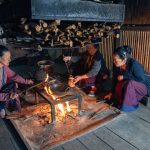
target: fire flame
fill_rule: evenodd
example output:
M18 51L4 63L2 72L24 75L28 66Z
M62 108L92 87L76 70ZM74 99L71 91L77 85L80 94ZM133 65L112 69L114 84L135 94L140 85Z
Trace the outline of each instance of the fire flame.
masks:
M67 100L66 105L67 107L66 108L68 112L71 112L71 109L69 105L69 102Z
M45 86L44 88L47 94L51 96L53 100L56 100L56 98L53 94L50 88L51 87L47 87Z
M63 104L58 104L58 108L59 108L61 112L63 117L64 117L66 113L65 113L64 109Z
M48 73L46 76L45 82L47 82L49 78Z
M44 87L45 90L47 94L51 96L53 100L59 100L57 99L56 98L53 94L53 93L48 85ZM66 111L65 110L63 104L61 104L61 103L57 105L58 109L61 111L61 115L64 117L66 115ZM66 103L66 108L67 112L71 112L71 107L70 109L69 102L68 101L64 102ZM47 82L49 78L48 73L47 76L45 80L45 82Z

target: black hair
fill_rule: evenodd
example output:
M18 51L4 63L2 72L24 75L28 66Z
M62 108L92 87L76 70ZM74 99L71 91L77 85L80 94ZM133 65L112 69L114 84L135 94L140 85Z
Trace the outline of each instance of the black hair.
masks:
M86 48L89 48L87 47L91 45L96 49L98 49L98 44L95 44L90 41L86 41L84 44Z
M8 48L2 45L0 45L0 56L1 58L4 54L4 52L8 52L9 51Z
M121 59L125 59L126 58L127 59L131 57L132 49L128 46L121 46L117 48L116 48L113 53L113 54L117 54Z
M99 43L102 42L102 39L97 37L93 38L92 37L91 41L96 49L100 48L99 47Z
M126 45L123 46L126 52L131 55L132 51L131 47L130 47Z

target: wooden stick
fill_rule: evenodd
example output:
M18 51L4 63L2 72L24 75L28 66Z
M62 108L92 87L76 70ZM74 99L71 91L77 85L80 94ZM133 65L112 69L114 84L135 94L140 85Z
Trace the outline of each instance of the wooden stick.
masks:
M24 90L17 94L20 95L25 92L39 86L40 85L44 84L46 82L44 81L41 82L30 87L28 89Z
M46 81L43 81L39 83L32 86L25 90L20 92L20 93L17 94L20 95L25 92L30 90L43 84L48 82ZM56 80L54 79L50 81L48 83L52 82L54 82Z

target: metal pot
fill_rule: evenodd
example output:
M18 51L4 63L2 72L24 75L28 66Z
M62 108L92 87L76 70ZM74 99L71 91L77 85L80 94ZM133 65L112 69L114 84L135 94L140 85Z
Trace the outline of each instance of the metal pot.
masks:
M55 92L65 92L65 91L67 88L68 87L67 84L61 82L57 80L52 81L54 82L49 82L49 85L52 91Z
M38 61L37 64L37 68L35 72L34 77L35 81L40 82L44 81L46 79L47 75L47 73L50 77L53 73L53 68L54 62L53 62L49 60L41 60L43 61Z
M42 69L37 69L34 75L34 77L35 81L40 82L44 81L46 79L47 75L47 73Z
M43 70L50 75L54 74L53 73L53 70L54 62L53 62L49 60L41 60L43 61L39 61L37 62L38 68Z

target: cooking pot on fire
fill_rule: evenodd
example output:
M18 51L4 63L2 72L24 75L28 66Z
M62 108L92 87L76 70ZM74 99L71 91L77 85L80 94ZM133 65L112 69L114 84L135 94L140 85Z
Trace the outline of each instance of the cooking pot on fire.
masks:
M34 78L36 82L41 82L45 80L47 76L47 74L43 69L39 69L35 71Z
M37 65L39 68L39 69L43 69L46 73L50 74L49 75L53 73L53 70L54 62L53 62L49 60L41 60L43 61L39 61L38 60Z
M53 62L49 60L41 60L43 61L38 61L37 64L37 68L34 74L34 77L35 81L40 82L44 81L46 78L48 73L49 76L52 76L53 74L53 68L54 62Z

